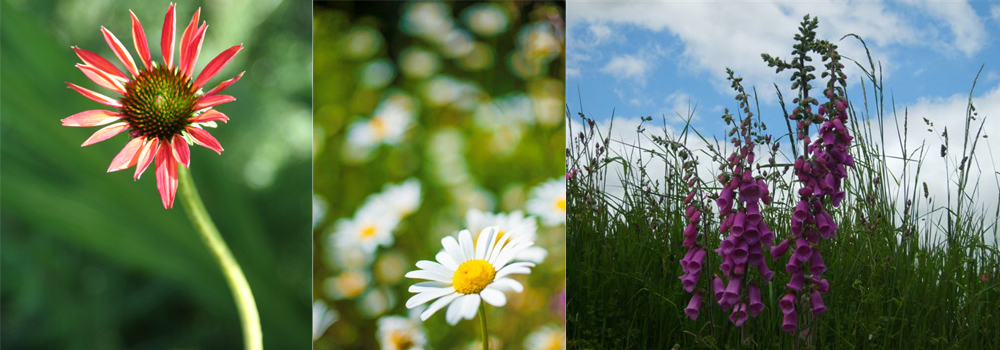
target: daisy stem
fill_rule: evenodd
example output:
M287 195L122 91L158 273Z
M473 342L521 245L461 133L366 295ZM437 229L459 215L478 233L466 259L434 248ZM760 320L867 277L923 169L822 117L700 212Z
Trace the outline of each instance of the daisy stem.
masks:
M487 324L485 312L485 302L481 302L480 305L479 316L480 316L482 332L483 350L489 350L489 341L487 328Z
M188 169L183 166L178 165L179 188L180 198L184 205L185 210L202 239L217 260L232 292L240 316L244 338L245 350L262 350L262 334L257 307L249 285L242 270L230 251L208 213L202 201Z

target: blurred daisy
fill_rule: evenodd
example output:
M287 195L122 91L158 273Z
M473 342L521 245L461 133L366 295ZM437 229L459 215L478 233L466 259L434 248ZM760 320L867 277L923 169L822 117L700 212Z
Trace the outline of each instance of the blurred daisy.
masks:
M380 316L384 314L395 306L397 301L394 292L387 288L373 288L365 293L358 302L358 309L362 316L370 319Z
M417 322L408 318L400 316L387 316L378 319L378 338L383 350L422 350L426 345L427 341L425 333L421 325Z
M221 154L223 147L203 127L215 127L215 121L227 122L229 118L211 107L234 101L235 97L218 94L240 79L242 73L205 92L201 89L233 59L242 48L242 44L230 47L209 62L197 77L193 75L207 29L207 24L198 25L200 10L196 11L191 21L180 37L179 50L179 62L174 63L175 33L175 4L170 4L164 22L161 41L163 64L152 61L144 30L136 16L131 12L133 42L139 59L135 61L121 41L105 28L101 28L105 40L130 75L126 75L113 64L97 54L76 47L72 47L83 63L75 65L93 82L122 96L112 98L68 82L68 87L94 101L115 109L115 111L93 110L78 113L62 120L62 126L89 127L110 124L99 130L81 145L85 146L106 140L127 130L130 140L111 162L107 172L120 171L136 165L134 179L138 179L150 165L154 162L157 187L164 208L172 208L178 184L178 165L189 166L190 158L189 144L197 144Z
M357 270L348 270L334 277L327 278L324 282L324 292L330 298L335 300L352 299L356 298L366 291L370 283L371 279L370 275L367 271Z
M358 246L367 254L373 254L379 246L389 247L394 243L393 231L398 226L399 220L398 216L384 214L389 209L382 205L366 205L359 209L353 219L342 219L336 223L335 244L341 247Z
M504 32L508 26L508 20L506 12L498 5L493 3L481 3L469 7L463 12L462 17L467 26L475 33L481 36L488 37L492 37Z
M446 33L450 32L454 26L454 20L450 15L450 9L446 4L438 2L415 2L408 5L404 12L401 25L401 29L405 32L410 35L421 37L433 42L439 41L444 38Z
M508 214L504 213L499 213L495 214L481 211L477 209L469 209L466 215L466 224L468 229L472 232L482 232L486 227L493 226L499 230L497 238L498 239L505 235L511 235L512 237L525 236L531 241L536 241L537 225L534 218L525 216L523 212L519 211L514 211ZM545 258L547 254L547 250L538 246L532 246L523 250L513 258L516 261L527 261L535 263L541 263Z
M374 254L368 252L350 240L343 240L342 242L336 234L327 235L327 243L325 251L327 258L331 268L343 270L365 268L369 266L374 259Z
M429 77L436 73L440 68L441 64L440 60L436 54L432 52L417 46L413 46L405 49L400 53L400 69L406 76L419 79Z
M544 326L530 334L526 339L524 345L524 349L529 350L562 350L566 348L565 332L559 327L548 325L550 326Z
M321 300L316 300L313 305L312 313L313 311L313 339L314 341L320 338L332 324L338 320L339 316L338 312L334 309L329 309L325 302Z
M415 178L411 178L399 184L386 184L381 192L369 200L373 203L379 202L387 209L387 213L392 213L400 218L404 218L416 212L419 207L421 200L421 185L419 180Z
M548 62L557 57L562 50L562 45L559 39L556 35L551 24L544 22L538 22L524 27L519 34L518 39L519 48L522 50L529 60L534 61L538 60Z
M480 308L481 302L485 302L494 306L503 307L506 303L505 291L522 292L524 286L508 276L515 274L529 274L534 264L529 262L512 262L514 256L534 244L525 236L511 237L504 235L498 240L499 231L494 227L489 227L480 233L477 243L473 244L472 235L468 230L460 231L457 240L450 235L441 240L444 250L436 255L437 262L424 260L417 262L416 266L421 269L405 274L409 278L428 280L414 284L409 288L410 292L417 293L406 302L406 308L411 309L434 300L419 316L425 321L436 312L447 306L446 319L451 326L463 319L472 319Z
M531 191L531 197L526 204L528 212L541 218L543 224L547 226L565 225L566 205L566 183L565 178L556 178L543 183Z
M406 132L413 126L414 112L414 106L408 97L394 97L383 101L376 109L372 117L356 121L348 127L347 142L351 148L363 150L369 150L381 144L395 145L403 141Z

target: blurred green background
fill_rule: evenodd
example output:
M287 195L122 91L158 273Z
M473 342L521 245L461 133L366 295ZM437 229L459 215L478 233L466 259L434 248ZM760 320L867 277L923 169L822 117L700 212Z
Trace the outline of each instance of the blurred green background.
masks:
M319 328L315 349L377 349L380 345L378 319L391 315L407 317L405 302L412 294L406 291L416 280L401 277L419 260L432 260L441 247L441 238L464 228L467 209L474 208L489 212L525 211L531 190L543 182L564 177L564 9L561 2L500 2L485 3L467 2L316 2L314 10L314 257L313 296L339 315L330 328ZM500 349L522 349L530 334L550 328L564 346L560 296L565 282L565 229L563 225L545 226L539 221L536 244L548 249L548 257L527 276L516 277L527 287L523 293L507 293L508 304L503 308L488 307L489 329ZM383 190L383 185L400 183L410 178L421 182L421 206L394 230L395 244L377 249L372 263L356 271L367 277L353 296L336 295L329 290L348 270L334 262L338 253L330 241L340 219L351 219L367 199ZM409 102L409 124L398 138L388 137L379 143L352 142L355 126L371 125L380 105L399 96ZM442 310L421 324L431 349L458 349L473 345L480 336L478 320L464 321L449 327ZM389 130L400 125L378 125Z
M96 145L79 147L97 128L62 127L59 120L82 111L103 107L66 88L67 81L113 96L89 80L73 64L80 62L69 46L76 45L118 63L99 32L102 24L116 35L138 60L131 40L130 8L143 24L154 60L160 61L160 33L169 2L1 0L2 22L0 137L2 266L0 346L5 349L242 349L241 333L233 300L219 268L191 226L179 202L171 211L162 207L151 168L139 181L132 182L132 169L109 174L105 170L128 138L120 135ZM245 272L258 304L267 349L306 349L310 348L311 86L311 4L306 1L178 1L176 31L181 32L199 6L209 27L195 74L224 49L243 42L245 49L208 84L212 86L245 70L247 74L227 91L238 100L217 108L232 119L211 132L227 150L220 155L202 147L192 147L191 172L212 217Z

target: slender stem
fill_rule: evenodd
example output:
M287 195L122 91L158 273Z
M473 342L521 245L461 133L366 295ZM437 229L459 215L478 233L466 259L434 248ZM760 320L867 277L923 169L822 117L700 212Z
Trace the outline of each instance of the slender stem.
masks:
M179 188L180 198L184 205L185 210L202 239L217 260L232 292L240 317L243 331L245 350L262 350L262 334L259 315L252 292L243 272L227 246L209 215L202 201L188 169L183 166L178 165Z
M480 302L480 308L479 313L481 324L482 334L483 350L489 350L489 341L485 311L485 302Z

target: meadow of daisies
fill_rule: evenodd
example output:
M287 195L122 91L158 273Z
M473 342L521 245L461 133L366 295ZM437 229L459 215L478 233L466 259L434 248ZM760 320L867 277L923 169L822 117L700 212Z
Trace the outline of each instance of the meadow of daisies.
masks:
M980 130L983 120L970 96L966 115L946 116L966 120L962 148L950 149L919 140L914 144L906 131L917 123L933 130L932 121L908 120L902 106L894 106L877 64L870 58L857 64L864 76L848 78L843 66L856 63L839 55L835 43L815 36L816 19L804 18L790 52L765 52L760 64L775 68L779 83L790 84L794 96L778 96L786 123L769 128L761 122L756 89L742 86L739 72L728 71L735 103L720 116L730 128L721 136L684 126L678 134L648 132L658 128L653 118L645 118L635 132L654 146L644 148L607 137L611 132L583 112L567 117L567 176L568 182L567 247L573 262L567 272L568 347L576 349L629 348L793 349L890 348L995 348L1000 340L1000 254L997 250L998 213L978 204L999 194L979 192L972 168L978 154L990 151ZM954 161L949 198L935 200L922 182L944 180L921 177L922 160L939 156ZM897 136L904 146L900 155L884 151L884 139ZM895 120L902 125L900 135L885 135L876 127ZM664 163L664 177L651 177L646 170L653 158ZM847 96L847 84L862 84L860 96ZM985 172L982 181L995 181L994 170ZM908 165L901 167L887 165L895 160Z
M564 156L563 69L563 10L558 3L421 3L316 3L314 15L314 138L313 215L314 273L313 336L315 349L442 349L481 348L481 312L486 317L490 349L557 349L565 347L565 243L566 183L561 163Z

